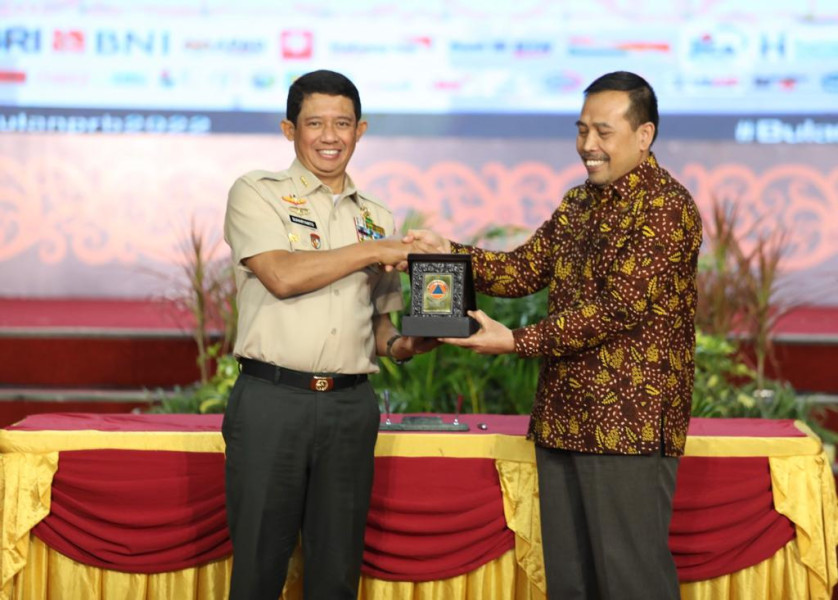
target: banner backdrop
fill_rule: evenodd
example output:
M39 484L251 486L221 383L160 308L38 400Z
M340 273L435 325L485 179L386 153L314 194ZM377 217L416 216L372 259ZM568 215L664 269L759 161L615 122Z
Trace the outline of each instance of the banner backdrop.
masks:
M203 231L210 242L219 242L227 190L237 176L252 169L285 169L292 157L292 146L277 135L289 85L301 74L322 67L344 72L358 85L370 127L349 169L358 184L387 202L401 221L413 210L440 232L462 242L497 224L518 227L521 239L551 215L566 188L584 181L584 171L574 151L575 123L585 87L597 76L613 70L631 70L649 79L659 97L662 125L654 148L661 163L693 192L706 219L714 199L738 204L743 231L786 230L791 241L782 265L794 302L838 305L838 4L833 0L390 0L200 0L0 1L0 296L161 296L183 286L184 247L192 230Z
M284 169L293 158L293 145L278 135L152 136L60 136L52 134L9 134L0 136L0 290L2 296L135 296L164 295L183 282L181 269L191 228L204 232L209 242L220 241L227 192L236 177L252 169ZM372 133L361 139L349 171L358 184L389 204L400 224L412 210L424 216L428 226L457 241L467 241L489 227L515 225L524 237L549 217L568 188L584 181L585 173L571 140L378 137ZM661 164L676 175L694 195L706 220L714 198L738 203L744 232L752 227L787 230L791 238L783 265L797 301L835 305L838 291L838 170L835 146L753 146L746 153L736 142L667 140L665 118L654 149ZM219 256L228 252L222 241L216 248Z

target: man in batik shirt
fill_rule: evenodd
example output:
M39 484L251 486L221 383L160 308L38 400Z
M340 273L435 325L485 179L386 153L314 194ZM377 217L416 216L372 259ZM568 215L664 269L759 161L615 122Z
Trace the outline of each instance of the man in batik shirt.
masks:
M684 451L694 378L696 274L702 227L699 213L688 191L658 164L650 148L657 134L658 116L656 94L645 80L633 73L617 72L602 76L585 89L585 101L577 125L577 150L588 172L587 182L569 191L556 211L525 244L510 252L493 252L450 242L428 231L412 232L414 237L443 251L472 254L477 290L494 296L521 297L549 287L549 315L542 321L512 331L480 311L472 312L482 329L470 338L442 340L486 354L516 353L523 357L541 357L542 365L528 433L536 445L544 553L549 597L561 599L666 599L679 597L678 575L667 543L678 460Z

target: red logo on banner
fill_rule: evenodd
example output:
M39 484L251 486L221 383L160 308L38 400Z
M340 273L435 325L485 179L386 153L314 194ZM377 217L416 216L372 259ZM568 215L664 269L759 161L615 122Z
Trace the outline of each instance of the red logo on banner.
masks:
M79 53L84 52L85 46L85 41L84 32L77 30L71 30L67 31L55 30L53 36L53 50L57 52L66 52Z
M313 36L312 32L303 30L286 30L281 33L280 39L281 53L283 59L303 60L312 58L313 50Z
M21 84L26 82L26 73L21 71L6 71L0 70L0 84L4 83L17 84Z

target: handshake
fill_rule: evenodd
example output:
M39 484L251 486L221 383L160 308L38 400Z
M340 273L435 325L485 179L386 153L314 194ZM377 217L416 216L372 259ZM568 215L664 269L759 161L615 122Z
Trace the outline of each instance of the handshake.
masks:
M408 264L408 254L423 254L434 253L447 254L451 252L451 245L450 241L428 230L410 230L402 239L388 238L376 241L371 244L375 247L377 262L387 271L397 270L406 271Z

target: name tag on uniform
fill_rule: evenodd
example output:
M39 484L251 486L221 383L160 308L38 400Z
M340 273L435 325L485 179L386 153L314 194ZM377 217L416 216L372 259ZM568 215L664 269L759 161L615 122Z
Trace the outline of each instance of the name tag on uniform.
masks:
M314 221L307 219L294 215L290 215L291 222L313 229L317 229L317 225Z

